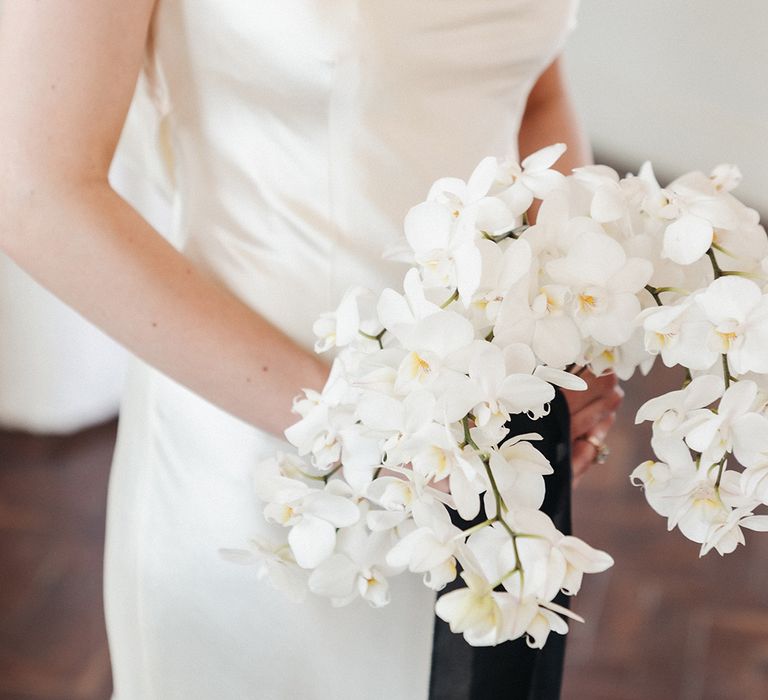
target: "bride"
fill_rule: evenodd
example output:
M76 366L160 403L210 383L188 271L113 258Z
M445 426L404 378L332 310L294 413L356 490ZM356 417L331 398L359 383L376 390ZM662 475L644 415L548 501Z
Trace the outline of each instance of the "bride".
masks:
M116 695L121 700L220 698L410 698L558 697L563 647L528 653L522 640L489 650L471 650L435 625L432 593L413 577L396 581L392 604L376 611L362 603L334 611L321 599L295 604L257 578L253 569L223 561L217 552L266 530L250 486L257 460L287 446L281 432L295 420L290 403L301 387L321 389L329 368L312 350L312 321L354 283L377 289L398 284L403 269L380 254L399 237L404 214L440 175L466 176L483 155L522 156L557 140L569 145L563 169L585 164L590 156L565 89L558 55L575 18L573 0L438 0L378 2L374 0L77 0L8 1L0 20L0 246L32 276L134 353L122 406L109 492L104 597ZM174 185L172 246L108 185L107 175L140 71L147 76L162 122ZM567 443L572 442L573 472L577 477L595 460L622 395L612 377L590 378L590 389L555 405L549 448L565 437L558 460L559 490L549 487L555 509L567 520L570 478Z

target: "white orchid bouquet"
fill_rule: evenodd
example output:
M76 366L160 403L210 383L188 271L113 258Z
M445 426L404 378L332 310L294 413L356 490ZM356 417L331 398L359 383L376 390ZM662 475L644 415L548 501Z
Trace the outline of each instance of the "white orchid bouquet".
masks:
M279 454L258 465L254 486L275 538L254 538L249 551L229 554L258 562L273 584L301 597L308 590L342 606L360 597L378 607L389 602L388 579L406 570L422 574L424 584L438 592L460 574L466 585L439 596L435 612L472 645L490 645L525 636L530 647L542 647L550 632L566 633L566 618L581 618L553 601L558 593L577 594L584 573L599 573L612 565L611 556L559 531L541 508L552 467L536 446L539 434L510 435L505 425L512 414L546 415L556 387L585 389L575 366L628 379L638 367L646 374L656 358L688 369L684 388L653 399L641 408L636 419L654 421L652 446L659 460L642 463L632 474L653 507L705 551L731 552L743 538L741 528L768 530L768 517L752 512L768 499L768 240L756 214L729 193L741 178L735 166L719 166L708 176L691 172L662 189L647 163L636 176L622 178L605 166L580 167L567 177L551 169L566 147L555 143L518 163L485 158L466 181L444 177L406 214L404 244L388 254L409 263L401 291L350 288L337 309L316 321L317 351L335 353L329 378L322 392L306 390L293 404L301 419L284 433L296 452ZM484 520L463 530L453 523L450 510L469 522L482 510ZM528 226L527 213L535 199L542 200L535 226ZM736 471L730 454L745 468Z

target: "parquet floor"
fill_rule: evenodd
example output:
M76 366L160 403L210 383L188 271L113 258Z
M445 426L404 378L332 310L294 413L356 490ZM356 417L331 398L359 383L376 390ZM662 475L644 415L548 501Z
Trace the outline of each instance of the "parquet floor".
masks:
M575 532L595 547L608 550L615 558L615 567L603 574L585 577L585 583L573 606L588 622L572 627L566 671L564 700L755 700L768 699L768 537L757 533L747 533L747 545L724 558L713 552L699 559L698 546L682 537L678 531L666 532L666 521L649 509L640 491L629 484L628 472L651 454L646 446L650 428L633 424L634 411L646 399L678 384L677 373L655 370L651 376L629 384L621 418L609 439L613 453L608 463L597 468L581 482L574 495Z
M107 476L115 435L114 422L68 437L42 437L0 432L0 699L7 700L101 700L109 697L111 684L101 599L101 568Z
M588 619L585 625L574 624L569 643L564 700L757 700L768 697L768 536L750 532L747 547L724 559L713 553L699 560L696 546L675 533L666 533L664 521L649 510L640 492L629 485L627 473L648 455L642 443L646 433L632 425L635 408L652 392L661 390L672 381L668 373L655 374L653 381L631 382L621 422L611 437L613 456L608 464L595 468L575 492L575 522L577 534L612 553L617 563L609 573L587 577L574 607ZM114 422L70 437L37 437L0 431L0 700L103 700L109 697L110 681L100 590L106 481L115 431Z

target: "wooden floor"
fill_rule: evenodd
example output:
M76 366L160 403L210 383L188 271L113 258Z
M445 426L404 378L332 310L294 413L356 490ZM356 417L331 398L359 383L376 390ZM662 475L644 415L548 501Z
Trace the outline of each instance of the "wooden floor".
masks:
M627 474L649 454L642 442L646 435L631 424L635 409L646 396L671 382L668 374L630 385L622 421L611 437L613 455L609 464L594 468L575 493L576 532L592 544L613 553L617 565L607 574L588 576L574 608L587 618L586 625L575 625L569 640L565 700L747 700L768 698L768 534L752 533L746 547L722 560L716 553L699 560L696 546L675 533L666 533L664 521L649 510L640 491L630 487ZM0 700L102 700L109 697L110 679L100 590L106 484L115 431L114 422L68 438L38 437L0 431Z

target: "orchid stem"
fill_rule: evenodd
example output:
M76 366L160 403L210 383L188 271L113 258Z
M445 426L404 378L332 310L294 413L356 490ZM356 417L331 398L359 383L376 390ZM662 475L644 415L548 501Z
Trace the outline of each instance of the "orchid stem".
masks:
M478 452L480 451L479 448L472 438L470 433L469 424L469 419L466 415L462 420L462 424L464 432L464 442L469 445Z
M358 330L359 334L371 340L377 341L379 345L380 349L383 349L383 344L382 339L385 333L386 333L386 329L382 329L377 335L372 335L365 332L361 330Z
M343 464L341 462L335 466L331 471L321 477L327 483L330 478L337 472L342 468Z
M505 527L512 534L507 524L501 519L501 511L507 512L508 508L505 503L500 493L493 473L488 460L482 460L493 491L496 503L496 510L497 512L496 517Z
M660 290L650 285L646 285L645 288L651 295L658 306L663 306L663 302L661 300L659 292Z
M710 260L715 278L719 278L725 274L718 264L714 251L711 247L706 253Z
M457 288L446 301L443 302L440 306L441 309L444 309L459 298L459 293Z
M723 376L724 378L725 388L728 389L733 378L730 373L727 354L723 353L721 357L722 357Z
M522 596L524 585L524 571L518 549L517 542L517 538L515 535L512 539L513 544L513 548L515 556L515 568L519 570L520 575L521 595Z
M516 561L515 568L501 579L515 572L519 572L521 579L521 589L524 583L524 571L520 558L516 540L517 535L503 517L502 513L509 510L501 494L490 464L489 457L481 452L471 435L469 425L469 415L462 417L462 424L464 432L464 444L472 447L480 455L493 492L496 508L496 515L464 531L465 536L496 522L500 523L512 540Z
M715 489L719 488L723 472L724 472L724 467L726 459L725 454L718 464L718 474L715 483Z
M493 524L495 521L492 517L486 520L474 525L467 529L462 531L460 537L467 537L475 532L488 526Z
M511 569L504 574L495 582L491 586L491 590L495 589L499 586L508 578L518 572L522 575L522 571L517 565Z
M508 231L497 235L491 234L487 232L482 232L483 237L493 242L498 243L507 238L518 239L530 226L525 219L523 224Z

